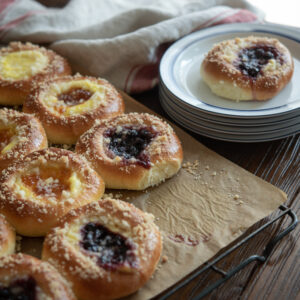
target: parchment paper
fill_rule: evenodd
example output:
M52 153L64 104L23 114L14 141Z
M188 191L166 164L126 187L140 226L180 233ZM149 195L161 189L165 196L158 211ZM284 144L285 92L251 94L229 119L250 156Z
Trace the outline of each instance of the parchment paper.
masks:
M149 282L136 293L125 299L148 299L158 294L172 285L194 270L217 253L222 248L226 246L238 237L249 227L275 210L281 204L286 201L286 195L279 189L257 177L207 148L179 128L173 126L182 143L184 151L184 166L177 175L161 184L142 192L115 190L106 191L106 193L113 193L116 198L131 202L143 210L154 214L156 221L163 235L163 256L167 257L167 262L159 264L159 267ZM39 257L42 239L33 239L23 238L21 251ZM127 111L147 112L151 111L128 96L124 94Z

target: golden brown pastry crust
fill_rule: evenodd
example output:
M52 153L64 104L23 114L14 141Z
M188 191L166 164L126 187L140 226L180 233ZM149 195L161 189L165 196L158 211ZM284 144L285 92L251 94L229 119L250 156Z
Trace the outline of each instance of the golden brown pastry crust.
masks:
M12 163L17 160L23 159L28 154L34 151L46 148L48 145L46 134L40 122L34 116L13 110L4 108L5 109L0 109L0 171L6 168ZM13 136L9 139L8 144L1 140L1 131L5 135L11 128ZM4 148L13 143L13 145L10 149Z
M57 54L53 51L30 43L11 42L8 46L0 49L0 58L10 53L22 51L32 50L40 52L48 58L48 63L46 67L41 71L28 78L19 80L12 80L4 77L0 75L0 104L5 105L19 105L23 103L27 97L34 85L43 81L47 80L52 77L70 75L71 73L71 69L66 59Z
M37 286L36 291L37 299L69 300L74 300L76 299L69 285L63 277L59 274L55 268L49 264L31 256L19 253L0 258L0 287L6 287L15 280L25 280L30 277L34 279Z
M116 116L124 112L124 103L120 94L109 82L104 79L78 75L73 76L68 76L54 79L37 87L31 94L25 102L23 108L23 112L33 113L42 123L46 131L49 140L55 143L68 144L75 144L79 136L81 135L91 127L97 119L104 119ZM96 100L91 109L79 113L64 115L64 113L57 111L53 111L54 107L42 100L48 95L50 90L55 86L79 82L83 82L84 81L104 90L103 98L100 97ZM63 103L63 101L59 101L59 109L68 109L69 106Z
M12 227L7 221L4 216L0 214L0 257L6 255L14 253L15 249L16 237L15 231Z
M99 199L104 194L104 182L100 176L96 173L84 159L75 153L67 150L55 148L50 148L33 152L27 156L24 160L16 162L3 171L0 180L0 212L4 214L9 222L15 227L17 232L26 236L41 236L46 234L50 228L56 224L59 218L73 208L78 207Z
M227 40L217 44L208 52L201 66L201 74L203 79L208 85L214 93L222 97L237 101L244 100L266 100L272 98L282 90L290 80L292 76L294 67L293 61L289 50L281 43L276 39L271 38L250 36L245 38L236 38L232 40ZM279 55L276 59L270 59L267 64L262 67L262 74L259 74L256 78L252 78L246 75L237 67L235 63L241 50L256 46L270 46L275 48Z
M55 266L73 285L73 289L77 297L84 300L109 299L113 299L129 295L137 290L150 278L153 273L161 255L162 247L161 235L157 227L153 221L154 216L143 212L131 204L122 201L107 198L90 204L71 211L61 219L57 227L52 229L47 235L45 240L42 254L42 258ZM92 252L84 249L79 245L81 228L89 222L94 222L103 226L114 232L126 237L132 241L136 246L135 250L136 260L134 266L124 268L118 267L114 270L107 269L97 264L97 256Z
M76 152L85 156L104 180L107 188L120 189L141 190L159 183L172 176L177 173L181 166L183 155L181 144L179 140L171 126L156 116L145 113L129 113L107 120L105 120L96 125L80 137L76 146ZM137 128L144 127L152 128L156 135L145 149L143 153L149 157L150 166L147 168L140 164L134 159L124 160L122 156L114 155L108 148L108 143L104 133L110 129L115 129L124 126L133 126Z

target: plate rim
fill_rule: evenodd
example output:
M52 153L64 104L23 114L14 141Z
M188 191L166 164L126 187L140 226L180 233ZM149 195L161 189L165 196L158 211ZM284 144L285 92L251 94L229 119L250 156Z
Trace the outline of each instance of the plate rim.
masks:
M298 123L298 116L289 117L283 120L266 123L258 123L256 122L248 124L244 124L239 122L235 122L235 123L227 121L228 122L218 120L211 118L206 118L205 116L199 115L195 113L191 110L184 109L174 102L172 98L168 97L168 95L164 94L164 90L159 90L160 98L164 105L168 107L179 115L186 114L189 120L194 120L194 123L201 122L206 122L210 124L214 124L217 126L222 126L231 130L231 128L242 129L241 133L248 129L254 130L258 128L262 129L263 128L269 128L268 130L272 130L270 128L274 128L273 130L279 130L284 127L292 126L297 125L294 123Z
M234 24L217 25L213 27L205 28L187 35L173 43L164 54L160 62L159 71L160 80L169 91L181 101L187 104L195 109L223 116L250 117L260 117L267 116L271 117L277 115L290 112L300 107L300 98L290 103L271 108L256 110L243 110L228 108L224 108L206 103L192 96L185 93L178 88L174 80L170 74L170 69L173 69L174 63L179 54L181 54L184 49L194 43L211 35L207 35L211 32L213 36L230 33L247 32L263 32L278 35L292 40L300 44L299 32L297 30L276 24L263 24L241 23L236 23ZM196 99L199 106L197 106L192 104Z
M272 124L280 122L284 120L289 120L293 118L299 117L300 113L300 108L289 112L271 117L269 116L257 118L239 118L236 116L230 117L224 117L223 115L219 115L213 114L209 112L203 111L197 111L190 107L185 105L176 97L168 92L164 86L160 84L159 88L164 99L164 101L168 101L176 106L181 109L192 114L196 117L203 119L205 114L207 120L226 125L235 124L241 126L261 126L269 124ZM264 121L268 120L268 122ZM280 118L280 120L277 119Z
M236 138L232 138L227 136L223 134L223 136L222 137L218 136L202 131L198 131L194 130L189 126L177 120L174 120L175 123L180 126L194 133L213 139L220 140L228 142L245 143L253 143L266 142L283 139L293 135L298 134L298 131L294 132L270 138L258 138L250 139ZM168 111L167 113L171 118L171 116Z
M198 123L190 119L187 119L181 116L177 113L168 108L168 106L165 102L163 105L165 110L169 115L173 115L172 119L179 120L183 123L183 122L187 124L187 126L195 128L201 128L204 130L209 130L216 133L217 134L221 134L239 136L245 136L249 137L260 136L278 135L281 132L286 132L292 133L299 132L300 128L300 122L291 126L286 126L279 128L270 130L250 132L242 132L233 130L225 127L222 129L214 127L211 127L211 124L204 124Z

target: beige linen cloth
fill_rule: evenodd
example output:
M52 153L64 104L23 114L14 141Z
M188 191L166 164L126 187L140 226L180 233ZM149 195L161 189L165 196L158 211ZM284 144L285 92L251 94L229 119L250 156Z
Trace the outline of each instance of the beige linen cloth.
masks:
M133 0L70 0L64 8L50 8L32 0L0 0L0 39L2 43L17 40L49 44L52 49L69 59L75 71L87 75L97 76L106 78L119 88L128 93L134 93L144 91L153 87L158 82L158 67L161 56L171 43L185 35L203 28L220 24L239 22L259 22L263 17L262 13L246 1L232 0L193 0Z

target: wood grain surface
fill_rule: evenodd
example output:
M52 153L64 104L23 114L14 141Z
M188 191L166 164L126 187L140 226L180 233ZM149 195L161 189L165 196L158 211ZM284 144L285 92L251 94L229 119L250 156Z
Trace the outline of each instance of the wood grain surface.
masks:
M266 263L253 262L218 288L202 299L257 299L288 300L300 299L300 224L295 229L278 243ZM199 141L211 149L249 171L283 190L288 196L287 206L292 208L295 213L300 217L300 200L299 189L300 173L299 169L300 161L299 149L300 141L300 134L276 141L257 143L236 143L213 140L187 131ZM261 255L267 243L287 226L291 221L286 217L273 224L246 244L236 250L216 265L225 270L229 270L251 255L256 254ZM170 299L194 299L200 291L215 281L221 278L222 275L210 270L198 277L173 295ZM173 122L164 112L159 104L158 91L156 87L152 91L132 96L137 100ZM256 224L247 231L244 236L251 232L279 213L275 211L272 215Z

